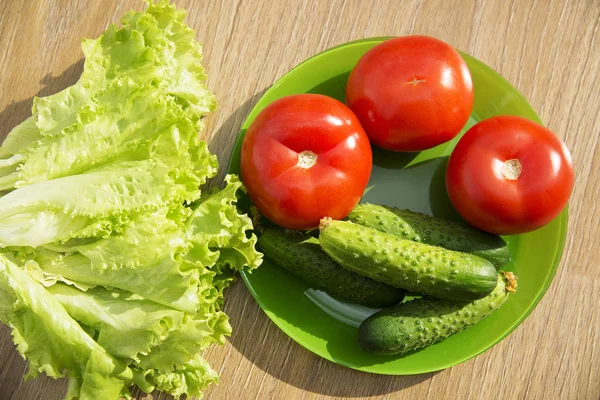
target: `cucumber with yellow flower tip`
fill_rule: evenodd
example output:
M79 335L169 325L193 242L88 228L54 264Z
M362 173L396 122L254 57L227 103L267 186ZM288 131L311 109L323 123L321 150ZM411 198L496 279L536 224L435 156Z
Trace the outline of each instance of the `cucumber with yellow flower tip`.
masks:
M359 344L365 351L375 354L402 354L428 346L441 341L454 334L465 329L486 317L499 308L508 299L509 293L516 291L516 277L510 272L498 274L496 287L487 297L469 302L459 302L425 297L382 310L372 315L362 322L358 331Z

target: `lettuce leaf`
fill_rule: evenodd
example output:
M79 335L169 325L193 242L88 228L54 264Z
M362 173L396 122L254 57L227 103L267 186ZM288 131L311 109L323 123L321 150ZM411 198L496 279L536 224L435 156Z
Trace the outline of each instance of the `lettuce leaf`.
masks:
M26 186L13 191L0 198L0 247L13 246L37 246L74 237L87 237L118 229L132 213L158 208L177 201L191 201L199 194L194 184L181 184L168 179L168 168L148 160L140 161L123 163L88 174L74 175Z
M28 378L33 378L43 372L52 377L62 377L66 375L77 383L80 392L79 399L107 398L115 399L128 393L127 388L132 382L133 373L127 366L113 357L101 346L93 340L67 312L62 305L25 271L0 254L0 320L12 328L13 339L20 354L27 358L29 365Z
M203 319L200 313L194 316L146 300L126 292L114 291L97 288L84 292L64 284L57 284L47 289L65 308L72 318L93 328L97 336L96 342L107 350L111 355L127 364L135 372L143 375L147 385L177 395L185 394L200 395L202 390L210 383L218 381L218 376L208 363L200 357L200 353L210 345L216 343L223 344L225 335L231 334L231 328L223 312L210 313Z
M113 25L98 39L84 41L82 46L86 57L82 76L76 84L54 95L35 99L32 118L13 130L7 137L7 147L0 151L0 160L0 190L8 190L43 181L81 173L137 152L137 157L148 157L148 151L167 148L155 144L161 135L176 130L180 147L188 147L178 154L193 154L198 143L196 135L203 125L202 118L216 107L215 99L204 83L206 77L202 64L201 46L194 39L194 33L183 21L185 14L164 0L157 4L149 3L146 11L140 13L130 12L123 19L123 28Z
M228 174L225 178L226 186L222 190L214 192L204 197L193 207L194 211L187 223L187 234L190 240L194 245L187 260L194 263L203 263L205 259L212 263L216 263L219 268L224 265L237 269L246 266L249 271L261 265L262 259L262 254L255 252L257 238L249 232L252 230L252 221L247 215L239 213L236 207L237 195L237 190L243 190L242 184L237 176Z
M160 372L155 369L141 369L145 374L145 380L151 385L157 389L168 393L176 397L186 394L196 396L202 399L202 392L210 383L218 383L219 379L218 374L200 354L196 354L188 361L180 367L169 372ZM139 371L134 365L133 370Z
M17 126L12 129L0 147L0 166L13 156L16 155L41 139L41 134L39 129L36 124L37 120L35 116L31 116ZM0 171L0 176L6 175L7 171ZM22 156L19 156L17 162L22 160ZM16 166L16 161L11 164Z
M160 341L165 340L172 330L180 328L186 315L182 312L145 299L127 292L116 290L109 291L99 287L86 291L82 291L74 287L58 283L47 289L63 306L72 318L94 329L99 334L95 341L110 354L128 364L134 361L138 361L141 354L148 354L151 348Z
M84 245L58 248L59 252L40 249L37 256L37 262L46 274L63 277L79 285L92 286L114 287L134 293L151 300L186 312L195 313L203 302L221 302L223 289L231 283L232 275L228 268L253 270L262 263L262 254L255 250L256 236L249 234L253 224L248 216L239 213L235 205L237 192L243 186L236 176L226 176L227 185L223 190L205 195L189 209L181 209L191 212L185 221L177 221L178 215L167 214L164 210L135 218L118 234Z
M43 251L37 260L42 270L47 274L57 277L56 281L62 281L58 276L63 277L79 286L87 287L102 286L106 288L118 288L138 295L142 297L173 308L191 313L197 312L200 301L198 293L200 271L198 269L182 270L180 263L166 258L157 264L143 265L137 268L129 268L125 267L109 268L95 267L86 256L76 253L66 256Z

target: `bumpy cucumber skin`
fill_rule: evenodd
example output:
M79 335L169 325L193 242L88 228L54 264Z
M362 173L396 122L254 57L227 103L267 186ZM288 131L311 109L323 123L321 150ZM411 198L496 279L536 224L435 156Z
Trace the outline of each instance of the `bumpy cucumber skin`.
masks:
M454 302L446 300L425 297L382 310L372 315L360 324L358 332L359 344L365 351L375 354L401 354L437 343L458 332L463 330L484 318L500 307L509 298L504 279L499 273L497 287L487 296L481 299L469 302Z
M499 269L506 265L510 260L510 254L508 246L502 238L476 229L468 225L420 213L382 205L368 204L358 204L348 217L349 221L401 237L405 239L437 246L456 251L470 253L486 259Z
M307 234L297 231L286 231L269 227L258 238L258 246L268 258L297 276L313 285L313 287L322 290L339 299L374 308L388 307L400 303L404 298L405 291L367 278L346 270L334 262L320 247L318 239Z
M442 248L405 240L393 235L346 221L330 221L322 226L319 237L321 247L330 257L344 268L377 281L410 291L453 300L470 300L485 297L495 288L497 281L497 273L495 267L487 260L470 254L452 251Z

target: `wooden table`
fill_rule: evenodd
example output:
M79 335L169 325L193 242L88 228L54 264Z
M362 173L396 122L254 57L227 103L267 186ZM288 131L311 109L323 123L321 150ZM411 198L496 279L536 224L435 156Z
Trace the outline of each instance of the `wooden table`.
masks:
M345 368L322 359L299 346L275 326L260 309L240 280L226 294L225 310L230 316L234 334L224 346L211 348L205 355L221 376L221 384L206 391L205 399L321 399L344 398L383 399L599 399L600 391L600 211L598 206L600 191L600 4L599 0L425 1L303 1L175 0L189 11L187 20L204 46L205 65L209 74L209 87L216 93L220 108L210 118L205 134L212 150L218 154L222 166L226 165L239 127L260 96L271 84L299 62L331 46L361 38L388 35L425 34L437 37L489 64L522 92L547 126L565 140L574 158L576 181L571 203L567 243L560 268L545 298L521 326L506 339L482 355L445 371L417 376L397 377L372 375ZM82 70L81 37L96 37L130 8L142 9L140 0L66 0L62 1L0 0L0 138L29 115L33 96L49 95L75 82ZM30 400L63 398L67 383L43 377L29 382L22 382L25 364L15 351L7 327L0 329L0 399ZM155 400L168 397L154 394Z

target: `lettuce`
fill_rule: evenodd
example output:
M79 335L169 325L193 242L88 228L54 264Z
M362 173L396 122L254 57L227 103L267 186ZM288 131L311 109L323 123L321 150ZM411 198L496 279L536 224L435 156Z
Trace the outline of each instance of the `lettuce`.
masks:
M136 383L143 391L161 390L174 395L200 395L209 384L218 382L218 375L201 355L208 346L223 343L232 330L222 306L224 289L232 283L236 270L252 271L262 263L262 255L256 251L251 219L237 210L236 202L243 185L235 175L227 176L223 190L200 191L199 187L217 174L218 162L198 136L205 116L215 108L215 98L206 87L201 50L192 30L183 22L185 13L164 0L158 2L148 1L146 10L126 13L119 28L112 24L100 38L83 41L84 69L77 83L54 95L35 99L31 117L13 129L0 148L0 320L11 328L17 350L29 361L29 378L43 372L54 378L69 377L68 399L116 399L129 396L129 387Z
M13 191L0 198L0 247L13 246L30 246L35 247L56 241L67 240L73 237L85 237L105 234L118 229L134 213L158 208L175 201L182 201L186 198L193 199L197 191L194 186L177 184L168 178L168 168L145 160L120 164L107 169L85 174L74 175L26 186Z
M140 354L148 354L155 343L168 337L173 330L181 326L186 315L182 312L145 299L124 291L114 290L108 290L98 287L85 291L80 290L74 287L59 283L51 286L46 290L59 301L72 318L94 329L99 334L95 341L113 356L127 363L134 361L139 361Z
M206 77L201 62L201 47L194 39L194 33L183 21L185 13L177 10L165 0L157 4L149 3L146 11L140 13L130 12L122 19L123 27L119 29L114 24L98 39L84 41L82 46L86 57L82 76L76 84L54 95L35 99L33 108L34 118L27 120L9 133L0 157L0 190L13 189L41 181L81 173L124 156L148 157L148 151L154 151L153 158L161 158L160 150L165 149L171 154L190 155L187 167L193 167L193 160L198 143L196 134L203 126L202 118L215 108L215 100L204 84ZM178 148L157 145L156 140L162 135L176 137ZM217 172L212 161L213 170L198 170L200 180Z
M71 392L76 385L80 393L78 398L85 399L110 398L115 399L127 394L127 388L132 382L133 374L130 368L110 355L103 347L93 340L67 312L57 299L49 293L25 271L0 254L0 319L12 328L13 339L19 352L29 361L29 370L27 377L34 377L43 372L52 377L62 377L66 375L72 380L70 384Z

